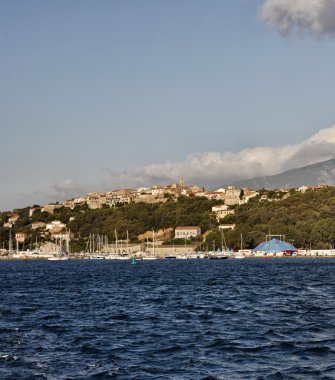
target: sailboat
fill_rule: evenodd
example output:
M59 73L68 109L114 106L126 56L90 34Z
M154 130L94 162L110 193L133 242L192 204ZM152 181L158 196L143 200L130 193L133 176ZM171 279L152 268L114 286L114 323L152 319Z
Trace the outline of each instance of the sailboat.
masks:
M68 255L70 250L69 246L70 236L70 230L69 233L66 229L65 249L65 252L63 249L63 240L61 236L59 238L59 252L55 255L51 257L48 258L49 261L59 261L68 260L69 258L69 256Z
M244 259L245 257L243 249L243 236L241 232L241 248L234 256L235 259Z
M219 248L215 253L214 251L214 255L210 256L211 259L219 259L224 260L228 259L226 242L225 239L223 231L221 229L221 251Z
M155 232L156 231L152 230L152 254L148 253L141 258L144 260L156 260L157 258L155 254Z

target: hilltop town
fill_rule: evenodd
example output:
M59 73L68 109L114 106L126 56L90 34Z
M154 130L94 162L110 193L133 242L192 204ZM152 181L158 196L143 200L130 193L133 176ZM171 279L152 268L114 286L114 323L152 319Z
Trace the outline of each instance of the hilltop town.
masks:
M166 253L174 244L174 249L189 253L198 250L211 250L222 249L228 245L232 249L251 248L263 240L265 235L270 232L289 236L301 247L307 244L308 236L312 232L306 230L306 235L297 242L296 238L297 232L293 230L292 226L278 223L279 219L269 222L266 227L261 219L258 227L254 221L248 228L248 219L252 220L259 212L259 207L263 210L262 219L267 213L272 215L277 206L265 206L272 204L280 204L282 208L289 204L288 199L296 194L302 196L322 191L333 191L332 187L325 185L309 187L305 186L295 189L279 189L272 191L237 188L230 186L213 191L194 185L187 185L181 177L179 182L163 186L142 187L137 189L120 189L107 192L91 192L84 196L79 196L59 202L13 210L0 213L1 222L0 235L2 254L6 255L11 250L15 251L23 250L45 252L58 250L60 244L66 244L68 249L76 252L117 251L134 252L155 250L156 254L161 251ZM244 248L240 245L240 235L244 233ZM291 225L295 225L299 215L295 215ZM319 246L324 247L328 242L318 241ZM225 245L222 238L224 233Z

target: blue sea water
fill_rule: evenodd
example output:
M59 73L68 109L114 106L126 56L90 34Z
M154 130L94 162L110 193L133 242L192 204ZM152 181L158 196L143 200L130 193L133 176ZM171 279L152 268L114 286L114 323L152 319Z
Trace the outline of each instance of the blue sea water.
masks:
M0 379L230 379L335 379L335 260L329 259L246 259L221 261L197 260L168 260L146 261L133 265L128 261L0 261Z

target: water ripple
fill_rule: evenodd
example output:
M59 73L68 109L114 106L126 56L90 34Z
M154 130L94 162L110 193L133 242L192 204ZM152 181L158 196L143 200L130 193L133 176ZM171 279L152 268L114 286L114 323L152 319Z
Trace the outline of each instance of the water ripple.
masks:
M156 379L201 379L205 380L222 379L335 379L335 294L333 287L335 272L335 261L330 259L310 260L297 259L265 260L247 260L229 260L220 262L197 260L141 262L136 267L127 262L100 261L36 262L0 262L0 276L2 287L0 294L0 379L6 379Z

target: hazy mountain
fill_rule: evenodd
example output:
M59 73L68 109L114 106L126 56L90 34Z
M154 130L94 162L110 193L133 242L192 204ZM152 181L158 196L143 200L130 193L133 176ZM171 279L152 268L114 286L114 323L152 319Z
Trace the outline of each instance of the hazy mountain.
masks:
M243 187L257 189L295 188L305 185L330 184L335 185L335 159L328 160L300 168L294 169L275 175L251 179L234 183L234 186L239 187Z

